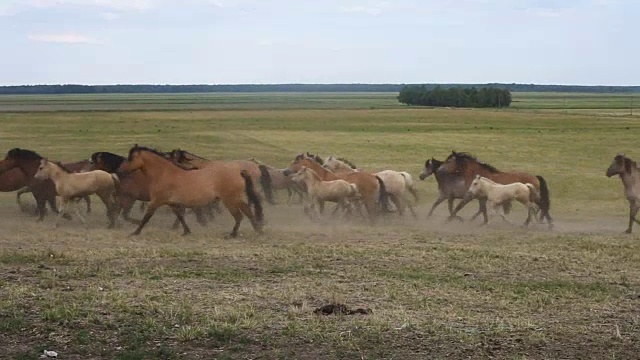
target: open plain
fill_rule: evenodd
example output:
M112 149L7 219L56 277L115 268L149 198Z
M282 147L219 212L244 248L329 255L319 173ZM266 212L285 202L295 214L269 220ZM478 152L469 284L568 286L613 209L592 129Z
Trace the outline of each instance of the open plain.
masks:
M360 359L490 358L509 359L631 359L640 352L640 238L622 233L627 224L628 207L619 178L605 178L605 171L618 151L639 159L640 118L632 109L633 95L515 94L512 109L496 110L409 108L399 105L392 94L236 94L12 96L0 97L0 137L4 153L15 146L33 150L53 160L73 161L88 158L95 150L125 154L134 143L167 151L179 147L212 159L243 159L253 157L283 169L301 152L343 156L366 170L405 170L412 174L419 190L418 219L388 215L372 226L362 219L309 221L298 203L288 204L282 192L276 206L265 204L266 234L257 237L246 220L237 239L225 238L233 223L226 211L205 227L197 225L192 214L186 218L194 233L186 238L170 228L174 219L166 208L153 218L139 237L128 237L134 226L120 220L117 229L108 230L103 206L95 196L87 227L74 218L56 229L51 212L43 222L17 208L14 192L0 195L0 358L34 359L46 349L57 351L63 359L213 359L339 358ZM551 193L551 214L557 223L553 231L538 223L527 230L492 218L486 227L467 221L446 223L446 203L429 218L425 215L438 194L435 179L417 180L425 160L432 157L442 160L453 150L469 152L497 168L526 171L546 177ZM313 309L334 302L373 310L370 315L316 315ZM514 203L513 222L525 221L525 209ZM473 201L460 214L468 219L478 207ZM133 216L143 216L136 206Z

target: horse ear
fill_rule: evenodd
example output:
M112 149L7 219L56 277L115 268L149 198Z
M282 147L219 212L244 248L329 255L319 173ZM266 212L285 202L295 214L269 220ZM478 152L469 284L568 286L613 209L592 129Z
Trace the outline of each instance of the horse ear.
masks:
M479 179L481 176L482 175L476 174L475 179Z

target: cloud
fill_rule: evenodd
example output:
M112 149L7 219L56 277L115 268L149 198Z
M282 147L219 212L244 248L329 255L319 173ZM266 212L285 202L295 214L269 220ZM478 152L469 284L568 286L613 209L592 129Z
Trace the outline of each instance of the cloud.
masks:
M68 44L93 44L95 45L103 43L96 39L79 34L69 33L62 33L60 34L31 34L27 36L29 40L37 42L57 43Z

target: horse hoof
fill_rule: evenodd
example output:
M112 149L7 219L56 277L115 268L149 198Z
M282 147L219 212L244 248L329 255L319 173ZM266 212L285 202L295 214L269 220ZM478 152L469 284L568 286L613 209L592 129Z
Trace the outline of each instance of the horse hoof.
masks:
M182 236L187 236L191 234L191 232L190 231L186 231L184 232L183 232Z
M133 232L128 235L130 237L137 236L141 233L139 232L135 232L135 231Z
M630 229L628 229L623 232L626 234L631 234L632 232L632 230Z

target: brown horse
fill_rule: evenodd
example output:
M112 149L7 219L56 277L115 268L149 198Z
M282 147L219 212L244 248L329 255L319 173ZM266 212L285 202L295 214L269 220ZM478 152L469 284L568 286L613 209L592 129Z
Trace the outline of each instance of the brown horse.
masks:
M260 183L263 194L269 204L275 205L273 197L272 180L268 169L265 165L259 164L249 160L221 161L217 160L210 160L181 149L176 149L167 154L176 163L198 168L201 168L210 164L229 166L231 164L235 164L240 170L244 170L252 179L253 183Z
M638 167L636 162L627 157L622 153L616 155L606 172L606 177L611 177L618 174L624 186L625 196L629 202L630 210L628 227L625 231L625 233L631 233L634 222L640 223L636 218L637 213L640 208L640 170Z
M38 217L38 221L42 221L46 213L46 203L48 203L52 211L59 213L56 203L56 192L54 183L50 180L38 180L33 178L40 165L40 160L44 158L32 150L14 148L8 151L4 159L0 161L0 176L14 169L19 169L24 175L26 180L25 184L31 191L36 201ZM65 218L69 218L67 215Z
M145 175L140 171L134 171L121 177L117 195L117 202L116 217L120 211L124 220L137 225L141 224L139 220L131 218L130 213L136 201L146 202L150 201L149 188L149 181ZM109 152L102 151L93 153L90 157L90 161L94 170L102 170L114 174L126 159L125 157ZM194 209L197 220L202 226L206 225L206 221L200 209ZM175 228L180 225L177 218L173 227Z
M230 236L235 238L244 214L249 218L256 232L261 233L263 224L263 214L261 202L255 191L251 177L244 171L239 171L236 166L231 166L223 164L210 164L199 169L188 170L167 159L164 155L152 149L136 145L130 149L128 159L118 168L118 173L130 173L139 169L147 178L149 182L149 189L150 201L144 216L139 226L131 235L138 235L149 220L160 206L166 205L170 207L178 218L183 227L185 236L191 232L184 219L185 208L192 207L202 207L218 199L222 201L236 221ZM251 211L250 204L254 205L254 212Z
M308 156L311 154L299 154L294 159L285 172L285 175L296 173L306 166L311 169L324 181L329 181L342 179L350 183L355 184L362 197L361 200L367 210L371 222L374 222L376 217L380 212L379 204L384 211L389 211L389 197L384 183L380 177L364 172L353 172L337 174L327 169L322 166L322 159L318 156Z
M467 189L478 174L500 184L508 184L516 182L527 183L534 185L539 192L540 196L536 203L540 209L540 221L546 219L550 229L553 225L553 221L549 213L550 207L550 203L549 190L545 179L541 176L536 176L522 172L503 172L488 164L481 162L473 156L467 153L451 151L452 152L438 170L439 173L459 174L464 177ZM466 205L473 198L466 198L458 204L450 218L454 217L460 209ZM479 199L481 203L481 208L483 211L484 223L488 223L488 218L486 212L486 199Z

